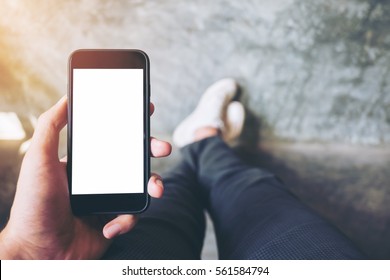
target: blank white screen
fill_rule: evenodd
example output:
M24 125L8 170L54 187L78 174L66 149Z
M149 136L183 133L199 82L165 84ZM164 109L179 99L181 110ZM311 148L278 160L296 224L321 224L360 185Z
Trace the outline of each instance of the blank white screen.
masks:
M144 137L143 124L143 69L73 69L73 109L72 162L72 194L107 194L130 193L142 193L144 189L144 150L143 141Z

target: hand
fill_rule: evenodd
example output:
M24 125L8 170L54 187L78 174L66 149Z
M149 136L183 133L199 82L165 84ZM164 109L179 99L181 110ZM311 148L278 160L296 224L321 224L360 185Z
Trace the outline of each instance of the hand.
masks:
M58 157L59 133L66 124L67 120L67 99L63 98L55 105L40 117L29 148L23 161L17 186L15 197L8 224L0 234L0 259L93 259L101 257L110 244L113 237L127 232L133 228L137 218L133 215L120 215L104 225L103 216L75 217L72 213L69 201L68 185L65 161L60 161ZM151 143L152 155L156 157L168 156L172 148L169 143L152 138ZM161 179L158 175L153 174L148 183L148 191L150 195L157 198L162 196L163 186ZM155 108L151 103L151 113Z

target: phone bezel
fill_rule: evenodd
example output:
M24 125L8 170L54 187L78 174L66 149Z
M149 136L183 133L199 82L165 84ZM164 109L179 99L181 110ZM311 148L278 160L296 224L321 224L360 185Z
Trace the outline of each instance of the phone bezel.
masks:
M144 51L133 49L82 49L74 52L70 55L68 66L68 146L68 157L67 170L70 200L71 207L74 214L78 215L97 214L108 214L139 213L145 211L148 207L150 198L147 192L147 185L150 175L150 146L149 142L150 136L150 119L149 115L150 107L150 86L149 59ZM72 129L73 125L73 68L84 69L144 69L143 85L144 93L143 103L144 117L144 189L143 193L109 194L90 194L76 195L72 194L72 139L73 133Z

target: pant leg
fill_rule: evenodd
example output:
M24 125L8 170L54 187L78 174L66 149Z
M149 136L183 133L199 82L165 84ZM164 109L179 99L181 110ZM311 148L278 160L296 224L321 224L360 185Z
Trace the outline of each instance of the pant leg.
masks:
M185 159L192 168L197 171L197 177L202 187L202 191L207 200L207 206L215 226L220 259L355 259L364 258L361 254L344 235L304 205L286 190L281 182L273 175L261 169L244 164L219 137L212 137L185 147L182 151Z
M174 168L169 172L163 176L165 189L162 199L152 199L151 204L147 211L141 215L137 224L133 230L126 234L116 238L112 245L103 258L110 259L200 259L201 250L203 245L205 227L204 206L200 204L201 199L197 183L196 174L186 162L182 161Z

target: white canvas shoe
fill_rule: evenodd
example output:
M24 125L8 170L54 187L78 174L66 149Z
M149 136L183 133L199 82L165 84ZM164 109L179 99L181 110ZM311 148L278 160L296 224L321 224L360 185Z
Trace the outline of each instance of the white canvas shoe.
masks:
M177 147L182 147L191 143L194 142L195 131L202 127L213 127L218 129L223 133L225 129L225 121L227 118L227 107L238 91L238 85L234 79L226 78L216 82L209 87L202 96L197 106L193 112L178 125L173 134L173 141Z

